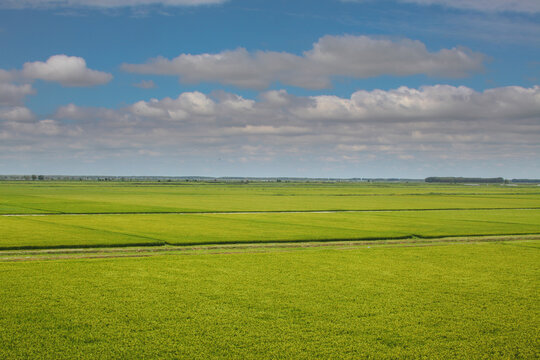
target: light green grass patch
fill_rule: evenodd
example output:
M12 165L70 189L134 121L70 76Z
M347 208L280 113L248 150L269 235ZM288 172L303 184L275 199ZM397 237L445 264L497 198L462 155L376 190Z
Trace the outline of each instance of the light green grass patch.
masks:
M315 249L284 252L192 255L166 255L147 258L134 258L0 263L0 359L41 358L45 359L80 358L181 358L190 359L233 358L328 359L389 358L538 359L540 308L538 301L539 257L538 247L514 243L456 245L416 248L365 248L349 250Z

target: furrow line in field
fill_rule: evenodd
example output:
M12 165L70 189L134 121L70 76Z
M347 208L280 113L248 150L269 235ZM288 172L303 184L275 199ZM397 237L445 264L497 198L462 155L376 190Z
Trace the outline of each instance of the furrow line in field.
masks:
M11 252L21 252L25 254L51 252L101 252L132 251L137 248L136 252L153 252L202 249L219 248L224 247L228 248L277 247L309 247L332 246L340 244L376 244L396 242L400 243L405 242L409 243L424 242L451 242L455 240L468 242L489 241L495 241L540 239L540 232L517 234L513 233L489 234L465 234L457 236L425 236L412 234L400 236L386 237L335 238L315 239L291 239L285 240L273 239L269 240L231 241L187 242L180 243L168 242L144 243L98 244L38 246L31 245L27 246L18 246L0 247L0 257Z
M81 216L104 215L192 215L238 215L261 214L300 214L304 213L313 214L342 213L386 212L409 212L432 211L474 211L479 210L486 211L509 210L540 210L540 207L530 207L526 208L446 208L424 209L368 209L346 210L298 210L274 211L270 210L260 211L204 211L188 212L184 211L180 212L122 212L66 213L16 213L0 214L3 217L29 217L52 216Z
M192 246L156 246L135 248L133 247L121 248L61 249L38 250L0 251L0 262L40 261L49 260L88 259L132 257L146 257L163 254L182 255L198 255L211 254L215 255L226 254L259 253L278 251L291 251L296 249L319 248L332 248L346 250L364 247L418 247L448 245L493 242L503 242L515 245L525 242L539 239L540 235L505 235L501 236L455 237L424 239L405 238L401 239L350 241L326 242L303 242L256 244L232 244ZM534 246L521 245L534 249L539 249Z

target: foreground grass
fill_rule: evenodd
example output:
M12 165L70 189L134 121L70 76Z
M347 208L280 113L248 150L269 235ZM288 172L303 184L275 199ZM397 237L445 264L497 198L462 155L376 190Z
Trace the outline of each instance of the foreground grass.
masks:
M0 217L0 249L146 245L169 244L173 245L295 241L318 241L423 237L428 238L450 236L524 234L540 234L540 210L470 210L456 211L440 210L430 211L370 212L354 213L294 213L284 214L276 213L254 214L205 214L191 215L168 214L134 215L72 215Z
M539 291L540 267L540 240L524 242L454 245L431 247L366 247L348 250L333 249L303 249L284 252L178 255L160 255L144 258L89 259L0 263L0 358L184 358L195 359L218 358L405 358L538 358L540 345L538 336L540 317Z

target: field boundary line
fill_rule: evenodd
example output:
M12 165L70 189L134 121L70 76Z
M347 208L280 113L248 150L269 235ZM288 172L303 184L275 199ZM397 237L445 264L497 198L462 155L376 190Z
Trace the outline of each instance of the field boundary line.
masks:
M540 234L530 234L528 235L505 235L469 236L426 238L412 237L397 239L334 241L275 242L269 243L204 244L196 245L158 245L134 244L127 246L75 248L58 248L22 250L13 249L9 250L0 250L0 262L55 260L136 257L146 257L167 254L185 255L214 254L259 253L274 251L289 251L299 249L319 248L352 249L367 247L417 247L462 244L499 242L524 242L534 240L540 240ZM535 247L529 247L535 249L540 249Z
M0 214L0 217L31 217L54 216L87 216L120 215L239 215L262 214L305 214L351 213L378 212L413 212L436 211L486 211L509 210L525 211L530 210L540 210L540 207L530 207L526 208L463 208L411 209L367 209L345 210L336 209L328 210L297 210L283 211L279 210L243 211L197 211L191 212L187 211L171 212L102 212L80 213L64 213L60 212L54 213L10 213Z
M136 247L146 248L159 247L193 248L200 246L242 246L246 245L257 246L287 244L307 244L311 243L322 244L326 243L330 245L342 242L350 243L353 242L373 242L417 240L420 241L432 241L438 239L467 238L506 237L540 236L540 233L536 232L524 233L477 234L447 235L436 235L432 236L426 235L412 234L390 237L382 237L375 236L351 238L333 238L311 239L274 239L238 241L233 240L217 241L186 242L178 243L167 241L161 241L153 243L147 242L120 243L114 244L86 244L46 245L0 246L0 255L6 251L29 251L33 250L38 251L56 250L60 251L68 249L73 250L96 249L112 249L116 248L121 249Z

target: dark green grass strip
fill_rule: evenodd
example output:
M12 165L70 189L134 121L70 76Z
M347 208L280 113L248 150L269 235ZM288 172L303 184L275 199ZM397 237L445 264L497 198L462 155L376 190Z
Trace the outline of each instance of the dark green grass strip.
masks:
M85 244L71 245L67 244L63 245L52 245L48 246L34 245L17 246L1 247L0 245L0 251L13 250L43 250L66 249L81 249L104 248L117 248L140 247L145 247L160 246L171 245L165 242L145 243L139 243L133 242L135 243L109 244L104 243L102 244Z
M240 210L236 211L179 211L133 212L76 212L36 213L8 213L0 214L0 216L10 217L55 216L70 216L84 215L88 216L97 215L158 215L162 214L179 215L194 215L217 214L260 214L273 213L277 214L281 213L285 214L306 213L340 213L385 212L395 212L450 211L481 211L514 210L540 210L540 207L526 207L522 208L510 207L488 207L486 208L481 207L477 208L433 208L417 209L413 208L401 209L334 209L308 210L276 210L244 211Z
M278 244L282 245L291 244L302 244L319 243L323 244L340 243L368 242L372 241L377 242L404 240L428 240L466 238L496 238L501 237L501 240L491 240L494 241L509 241L503 237L540 236L540 233L522 233L518 234L508 233L503 234L491 235L481 234L466 234L457 236L453 235L445 236L426 236L415 234L401 236L342 238L320 239L280 239L240 241L230 241L226 240L220 241L196 242L187 242L177 243L164 241L156 239L154 243L138 243L100 244L52 245L46 246L38 245L10 246L4 247L0 246L0 251L23 250L45 250L68 249L130 248L131 247L163 247L168 246L176 248L206 246L234 245L243 246L271 244Z

